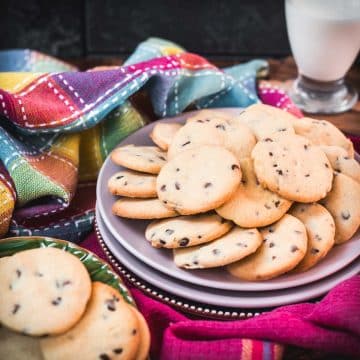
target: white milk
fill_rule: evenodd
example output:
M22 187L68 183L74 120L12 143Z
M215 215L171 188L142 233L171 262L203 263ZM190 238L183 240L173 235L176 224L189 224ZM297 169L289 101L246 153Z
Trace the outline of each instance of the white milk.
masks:
M314 80L323 81L333 81L342 78L346 73L355 59L360 47L360 0L286 0L286 17L288 33L293 55L299 69L299 73Z

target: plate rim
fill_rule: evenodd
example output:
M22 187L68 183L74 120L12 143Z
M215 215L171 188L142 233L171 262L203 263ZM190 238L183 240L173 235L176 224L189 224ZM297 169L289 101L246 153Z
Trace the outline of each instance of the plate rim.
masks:
M217 279L215 285L213 280L201 278L195 279L183 278L184 275L179 273L171 273L171 277L181 280L186 281L191 284L201 286L207 286L211 288L219 288L224 290L241 291L268 291L285 289L291 287L296 287L312 283L331 275L349 265L360 254L354 254L345 262L334 271L323 272L321 275L315 270L309 279L304 282L303 280L289 280L283 283L275 284L272 280L260 282L252 282L226 283L222 283ZM111 220L106 214L101 197L101 185L106 186L106 180L104 176L106 166L111 162L109 155L105 160L100 170L96 187L97 199L97 206L104 222L112 234L120 243L128 251L147 265L159 271L167 274L168 270L162 265L140 253L113 227ZM151 128L158 122L165 122L170 120L177 121L181 121L188 114L193 114L202 110L194 110L196 111L185 112L175 116L161 119L152 122L139 129L120 142L116 147L120 146L124 143L131 142L130 138L137 132L142 131L149 133ZM215 110L235 112L243 108L218 108ZM358 162L360 157L356 152L355 156ZM360 233L359 238L351 239L360 242ZM339 245L341 246L346 245L346 243ZM143 241L146 241L145 236Z

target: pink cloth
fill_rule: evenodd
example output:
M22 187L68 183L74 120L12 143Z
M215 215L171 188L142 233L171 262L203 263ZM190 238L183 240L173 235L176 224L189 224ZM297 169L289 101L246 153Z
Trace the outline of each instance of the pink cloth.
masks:
M148 322L152 336L151 354L154 359L169 360L204 359L208 360L223 359L229 360L236 359L281 359L283 348L277 344L289 344L309 349L320 350L326 352L360 357L360 274L338 285L319 303L305 303L281 307L269 312L248 320L228 321L193 320L165 305L148 297L138 290L129 286L140 310ZM81 244L105 259L105 255L96 239L96 235L92 234Z

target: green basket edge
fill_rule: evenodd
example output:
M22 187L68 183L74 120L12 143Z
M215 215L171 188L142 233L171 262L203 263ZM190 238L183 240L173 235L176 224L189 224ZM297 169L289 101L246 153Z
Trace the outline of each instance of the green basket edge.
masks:
M10 256L18 252L38 248L53 247L65 250L77 257L84 265L88 271L92 281L100 281L112 287L120 292L126 302L135 306L135 302L126 286L123 283L120 277L114 271L110 265L90 251L68 241L50 237L34 236L25 236L23 237L12 237L0 239L0 257Z

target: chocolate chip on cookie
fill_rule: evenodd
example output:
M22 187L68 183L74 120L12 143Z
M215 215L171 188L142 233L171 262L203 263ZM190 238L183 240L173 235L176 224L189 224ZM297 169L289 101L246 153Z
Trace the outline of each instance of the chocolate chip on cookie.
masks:
M142 343L140 333L140 322L137 314L132 310L132 306L126 303L121 297L117 290L103 283L97 282L92 283L92 291L90 300L85 313L80 320L67 332L58 336L41 339L40 343L42 351L46 359L52 359L56 360L65 359L134 359ZM99 340L99 334L106 334L100 342Z
M196 269L217 267L226 265L241 259L256 251L262 242L262 238L257 229L254 229L250 232L246 229L235 227L224 235L208 243L190 247L185 249L182 248L174 249L174 261L177 266L189 269Z
M307 248L307 238L306 229L302 222L293 216L286 214L278 221L270 226L259 229L264 241L257 251L244 259L230 265L226 268L233 276L238 277L244 280L252 281L265 280L273 278L287 272L295 267L304 258Z
M268 225L276 221L284 215L290 207L292 202L283 198L279 195L263 187L258 182L254 170L252 161L249 157L240 161L242 173L242 180L233 196L229 200L216 210L218 214L225 218L233 221L240 226L245 227L255 227Z
M160 172L157 179L157 190L160 201L166 201L166 206L184 215L194 214L208 211L217 207L223 203L231 197L238 185L241 179L241 171L237 160L234 155L223 147L213 146L201 146L181 153L167 163Z
M308 140L300 136L296 135L278 136L272 138L271 143L265 140L259 141L253 150L252 155L256 176L262 185L286 199L305 203L317 201L325 197L331 188L333 175L328 159L322 150L316 146L312 146ZM267 155L271 152L272 156Z
M232 227L231 222L223 220L220 216L213 213L202 214L189 216L181 216L174 218L154 221L147 226L145 234L146 239L151 242L152 246L157 247L174 248L192 246L208 242L217 238L228 232Z
M157 197L156 186L156 175L142 173L129 170L123 170L118 172L111 177L108 182L108 188L111 194L121 196L143 198L153 198Z

